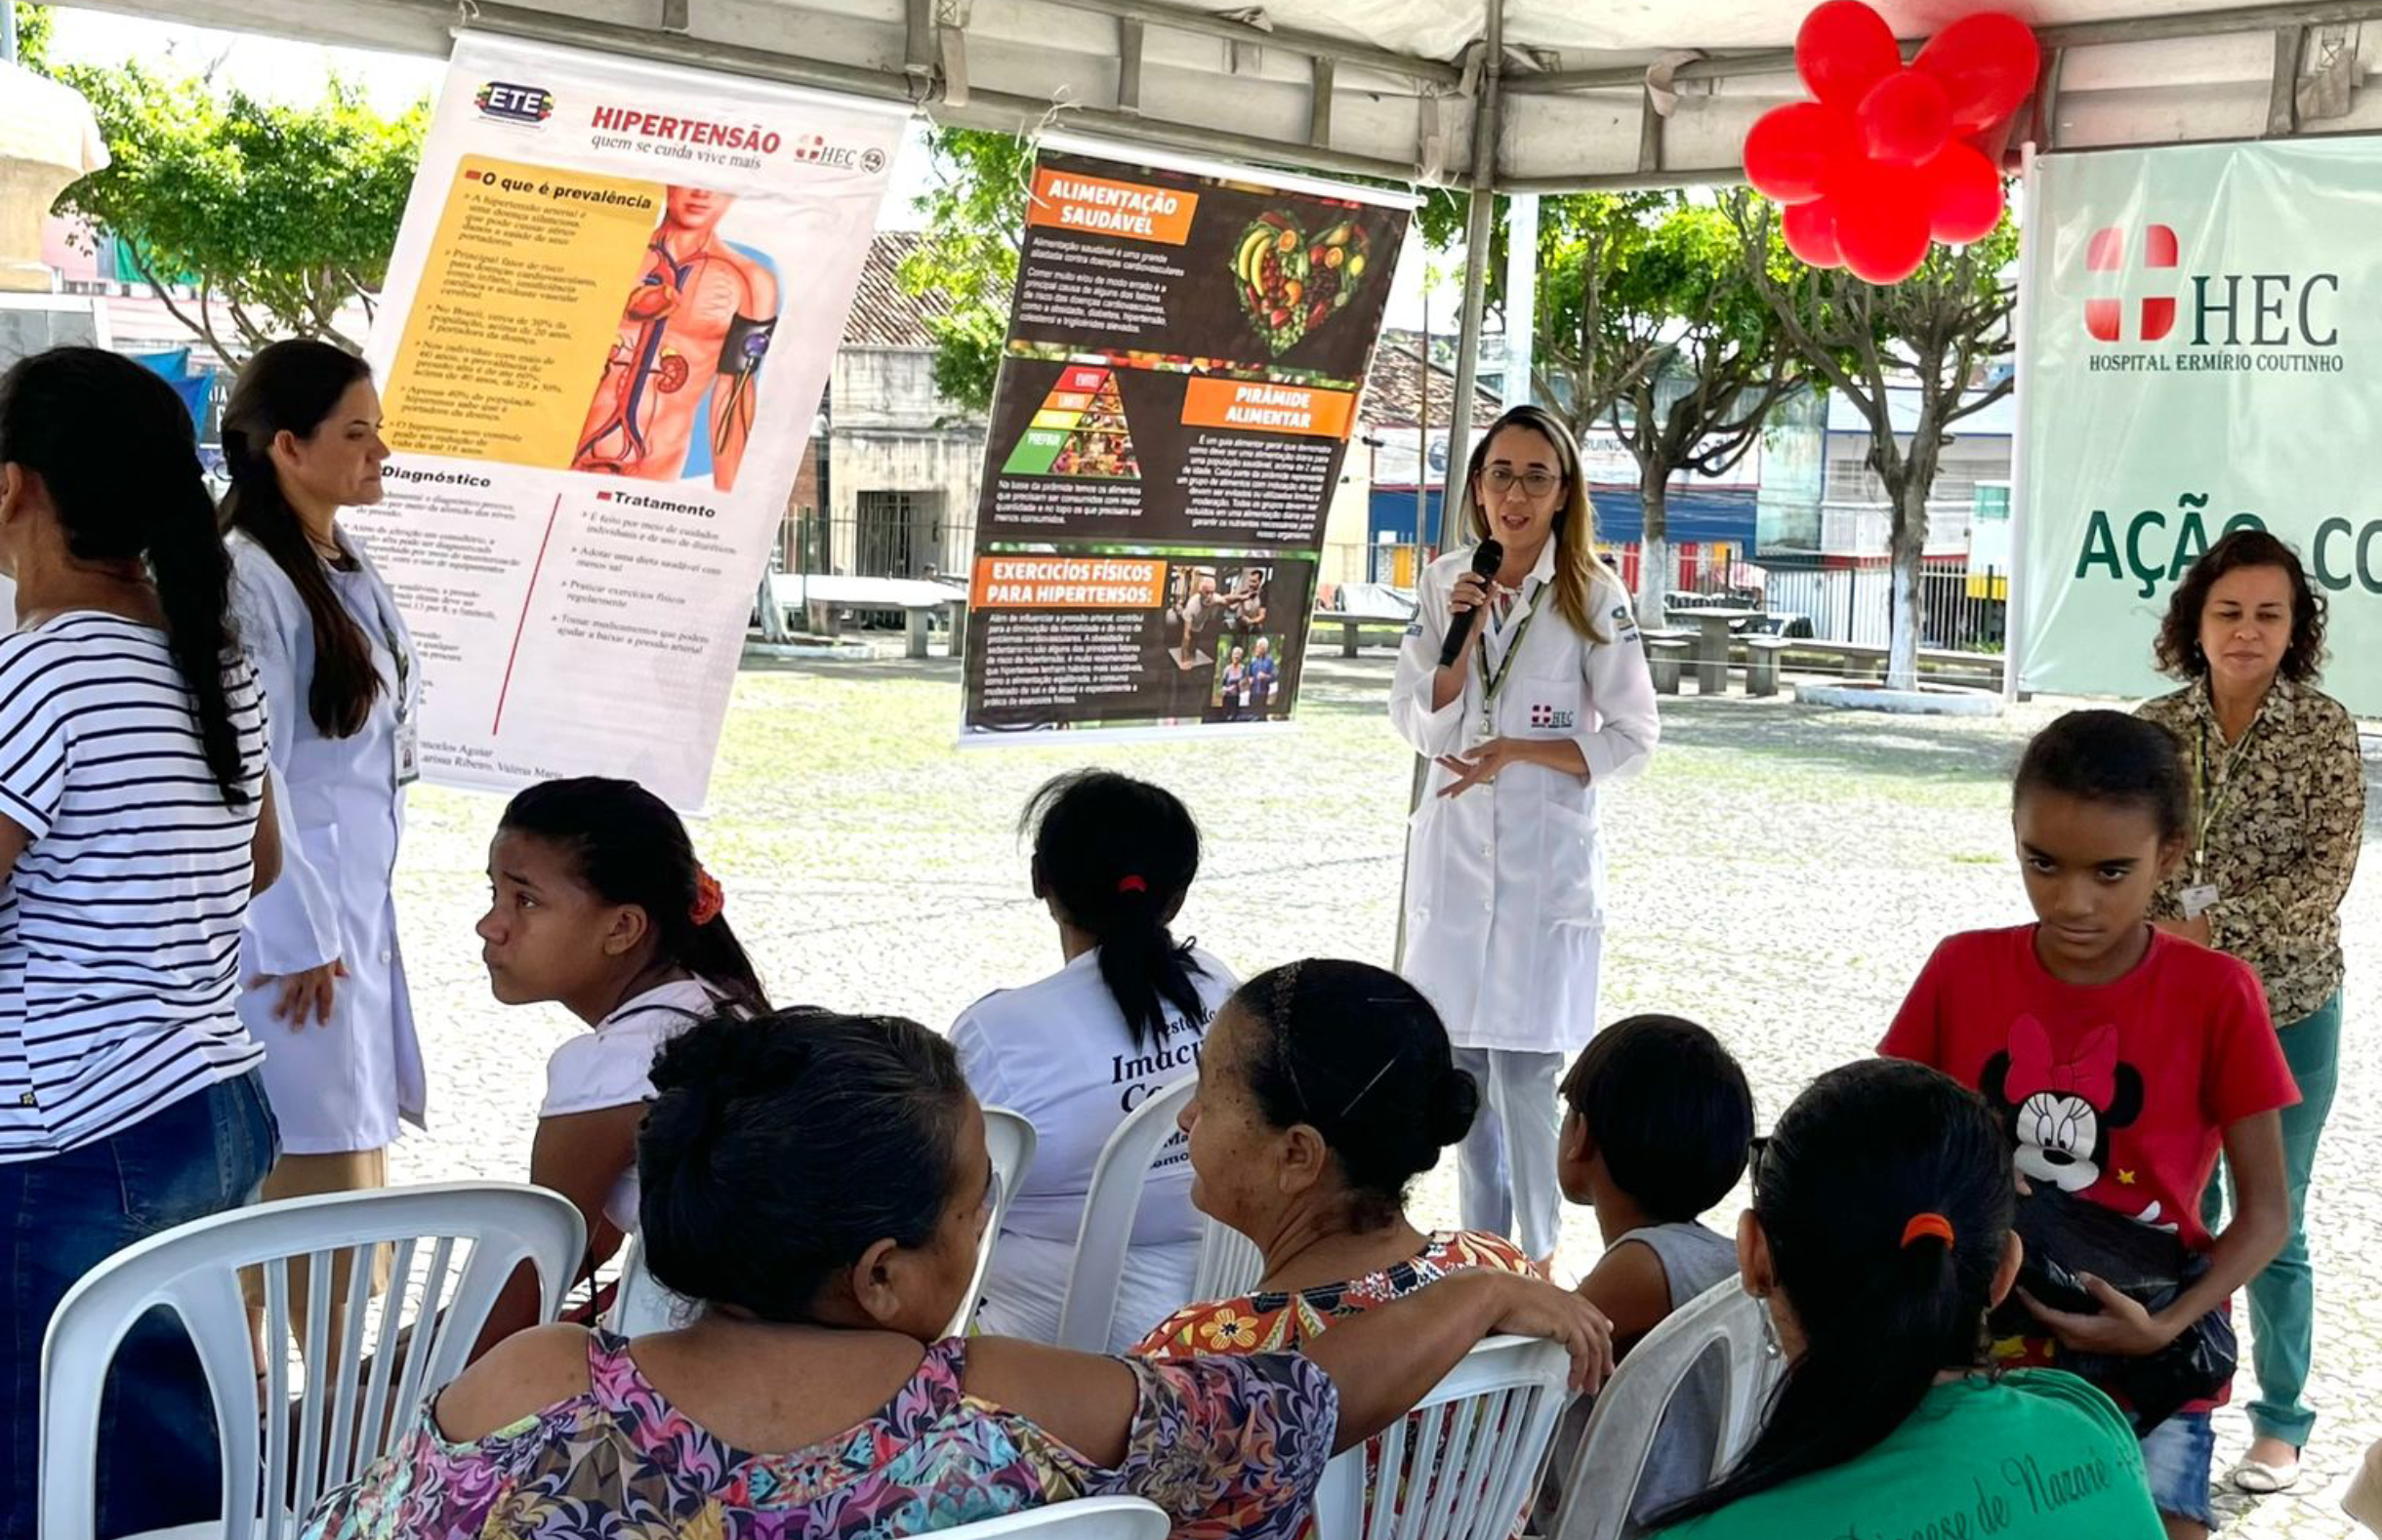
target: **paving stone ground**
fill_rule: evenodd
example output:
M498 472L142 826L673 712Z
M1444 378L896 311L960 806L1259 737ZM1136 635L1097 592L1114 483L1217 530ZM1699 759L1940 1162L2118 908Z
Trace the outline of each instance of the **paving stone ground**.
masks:
M1299 723L1259 741L1083 745L1056 734L996 749L954 749L960 693L949 662L825 663L748 672L739 680L698 847L726 888L728 913L778 999L900 1012L940 1028L980 992L1036 979L1061 962L1052 926L1031 896L1014 819L1028 792L1051 773L1092 762L1164 781L1186 800L1204 827L1207 859L1180 926L1245 975L1300 954L1391 958L1411 761L1383 718L1390 661L1310 658ZM1611 897L1603 1014L1663 1008L1706 1021L1747 1065L1765 1126L1813 1074L1867 1052L1935 942L1951 931L2028 917L2007 826L2007 775L2026 734L2070 703L2034 702L1998 720L1915 720L1693 695L1664 703L1663 746L1650 774L1607 802ZM2336 1491L2382 1425L2382 766L2370 764L2365 861L2346 912L2352 966L2342 1079L2310 1206L2320 1291L2314 1402L2322 1416L2301 1493L2223 1502L2224 1534L2247 1538L2347 1536ZM547 1054L579 1027L555 1008L505 1009L490 1000L472 929L484 905L484 848L501 804L484 796L425 788L417 794L398 880L403 935L430 1064L432 1128L402 1143L391 1161L397 1181L522 1175ZM1418 1219L1454 1222L1453 1157L1417 1187ZM1576 1274L1594 1259L1594 1222L1583 1210L1568 1215L1561 1261ZM2247 1440L2239 1411L2219 1414L2221 1473Z

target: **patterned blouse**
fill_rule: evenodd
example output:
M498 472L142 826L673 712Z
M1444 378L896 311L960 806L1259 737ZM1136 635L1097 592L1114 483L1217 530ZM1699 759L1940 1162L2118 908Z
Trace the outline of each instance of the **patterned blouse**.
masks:
M2189 858L2158 893L2153 912L2162 918L2182 915L2184 890L2196 884L2212 885L2220 895L2207 912L2212 946L2248 963L2260 976L2274 1020L2284 1027L2315 1013L2344 983L2339 914L2359 858L2365 808L2365 780L2355 719L2337 702L2312 687L2277 678L2244 738L2228 750L2204 681L2145 703L2137 713L2167 728L2178 741L2198 800L2196 820L2214 812L2197 864Z
M796 1453L753 1455L726 1445L667 1401L637 1368L624 1338L598 1331L589 1338L590 1390L474 1441L443 1439L427 1404L418 1425L355 1483L326 1496L302 1531L302 1540L887 1540L1087 1496L1129 1494L1148 1499L1173 1516L1175 1540L1286 1539L1304 1523L1335 1439L1338 1398L1329 1378L1305 1359L1288 1355L1186 1365L1132 1360L1139 1398L1124 1462L1112 1470L1094 1465L1022 1416L965 1392L965 1339L940 1341L884 1409L851 1430Z
M1135 1354L1174 1361L1220 1356L1297 1352L1334 1323L1402 1297L1458 1271L1475 1269L1531 1274L1531 1260L1510 1241L1497 1235L1467 1231L1432 1233L1420 1254L1366 1276L1296 1291L1267 1291L1188 1306L1150 1332L1134 1350ZM1368 1494L1377 1489L1378 1439L1367 1442ZM1413 1475L1402 1473L1400 1510ZM1312 1521L1300 1525L1301 1537L1314 1534Z

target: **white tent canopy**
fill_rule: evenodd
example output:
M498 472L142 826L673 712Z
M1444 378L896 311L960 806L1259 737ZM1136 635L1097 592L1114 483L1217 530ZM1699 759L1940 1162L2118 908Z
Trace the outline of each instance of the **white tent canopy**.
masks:
M458 23L917 102L939 121L1023 131L1054 111L1076 131L1265 162L1427 182L1538 190L1733 179L1744 131L1765 106L1800 94L1786 55L1807 0L1287 0L1224 10L1174 0L100 0L108 10L330 43L443 55ZM2036 25L2046 48L2043 91L2017 135L2051 149L2382 129L2382 106L2361 96L2368 61L2382 54L2382 0L2294 0L2252 6L2219 0L2002 0ZM1913 42L1989 0L1880 0L1880 10Z

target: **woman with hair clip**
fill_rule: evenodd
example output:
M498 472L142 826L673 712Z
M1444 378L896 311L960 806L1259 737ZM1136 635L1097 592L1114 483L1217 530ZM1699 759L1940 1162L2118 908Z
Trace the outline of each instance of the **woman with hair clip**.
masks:
M381 403L363 361L320 341L291 340L266 345L241 370L224 416L223 440L232 483L222 504L245 646L268 700L271 758L286 816L286 879L252 909L243 937L241 1017L266 1050L265 1083L282 1128L283 1152L264 1189L267 1199L382 1188L400 1118L423 1122L426 1079L400 952L392 887L407 784L415 778L415 709L421 686L406 630L389 588L336 521L341 508L382 500ZM349 1289L342 1257L331 1285L335 1341ZM262 1298L250 1304L261 1328Z
M756 971L725 917L723 890L698 860L681 820L662 799L630 781L579 777L543 783L517 793L503 815L489 852L490 909L476 926L493 993L506 1005L556 1002L590 1028L554 1051L531 1152L528 1181L568 1196L581 1211L588 1238L582 1277L613 1256L637 1225L639 1187L635 1141L654 1091L649 1073L660 1047L697 1021L719 1014L759 1015L770 1008ZM524 1264L500 1298L479 1340L479 1353L539 1319L536 1273Z
M1941 1073L1908 1062L1871 1059L1818 1077L1752 1151L1752 1206L1740 1220L1738 1244L1745 1289L1758 1300L1786 1371L1752 1445L1714 1487L1655 1517L1659 1535L1685 1540L1766 1540L1774 1535L1904 1535L1966 1533L2005 1540L2159 1540L2163 1532L2133 1432L2112 1400L2082 1380L2051 1368L1989 1371L1986 1316L2013 1289L2023 1250L2011 1228L2015 1201L2006 1132L1980 1098Z
M1035 984L990 993L962 1012L950 1034L970 1086L985 1104L1020 1113L1037 1129L1036 1158L1010 1204L987 1276L978 1319L985 1331L1053 1342L1094 1164L1115 1128L1151 1094L1197 1071L1209 1021L1236 983L1223 964L1170 931L1199 868L1200 831L1182 803L1163 788L1109 771L1086 770L1055 778L1029 798L1020 827L1032 836L1031 888L1056 925L1065 967ZM1184 1140L1170 1140L1152 1168L1127 1256L1110 1342L1117 1353L1189 1298L1201 1236Z
M146 1236L252 1201L275 1153L274 1125L257 1072L264 1055L236 1013L234 962L250 895L272 885L280 864L261 695L227 612L230 573L184 403L156 375L103 350L65 347L28 358L0 377L0 570L16 583L17 630L0 640L0 1278L7 1280L0 1332L0 1537L31 1540L43 1333L66 1290L103 1259ZM213 1520L216 1439L206 1381L182 1324L156 1312L133 1327L109 1368L97 1459L99 1532L111 1535Z
M1660 736L1655 694L1625 591L1596 553L1594 516L1572 433L1551 414L1526 404L1500 416L1472 454L1463 485L1462 524L1474 544L1432 562L1418 584L1418 611L1402 646L1389 705L1394 727L1432 766L1408 838L1403 971L1436 1005L1463 1068L1482 1083L1488 1107L1459 1151L1460 1220L1466 1229L1513 1234L1541 1268L1551 1267L1560 1222L1558 1078L1597 1023L1603 911L1602 792L1643 769ZM1494 539L1503 554L1493 575L1474 572L1475 549ZM1458 621L1468 628L1453 662L1442 666L1443 644Z

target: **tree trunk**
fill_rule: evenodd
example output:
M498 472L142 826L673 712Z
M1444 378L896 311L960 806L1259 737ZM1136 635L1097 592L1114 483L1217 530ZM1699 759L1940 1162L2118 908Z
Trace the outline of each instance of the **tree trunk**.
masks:
M1891 690L1910 691L1918 689L1917 654L1922 630L1921 558L1927 534L1926 503L1932 476L1909 475L1895 500L1890 544L1892 581L1890 607L1891 622L1885 686Z
M783 611L777 603L773 588L772 574L765 569L760 578L757 600L757 609L762 640L770 644L782 644L790 640Z
M1665 595L1670 586L1671 550L1666 536L1666 507L1667 472L1651 466L1641 473L1641 498L1643 521L1635 597L1638 625L1644 629L1661 629L1666 626Z

